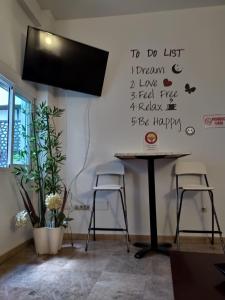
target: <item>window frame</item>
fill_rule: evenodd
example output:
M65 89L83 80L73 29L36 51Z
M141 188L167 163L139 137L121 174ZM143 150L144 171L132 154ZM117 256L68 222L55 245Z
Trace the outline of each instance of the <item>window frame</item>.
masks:
M9 169L22 164L13 164L13 160L14 140L14 125L15 120L14 116L15 108L15 97L17 96L21 98L24 101L29 102L32 108L32 106L35 100L33 97L33 99L29 96L28 96L19 88L11 81L1 74L0 75L0 87L2 86L3 88L6 87L9 93L8 102L8 126L7 147L7 166L5 167L1 167L0 165L0 171Z

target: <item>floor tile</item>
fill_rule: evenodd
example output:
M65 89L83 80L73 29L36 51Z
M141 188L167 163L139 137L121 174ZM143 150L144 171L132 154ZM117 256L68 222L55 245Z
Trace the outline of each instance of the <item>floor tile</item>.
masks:
M162 255L153 253L137 260L134 256L138 249L130 245L130 253L127 253L125 241L95 241L97 242L90 241L88 252L85 252L85 241L76 241L73 248L70 243L64 243L63 247L57 255L47 255L37 256L32 246L26 248L0 265L0 300L90 300L157 300L174 300L170 261L169 257ZM199 250L208 252L208 248L204 245L195 245L194 251L191 245L188 245L188 249L196 252ZM211 252L216 250L210 249Z
M174 300L173 289L172 281L167 279L167 280L162 276L153 276L146 285L143 300Z
M3 300L51 300L45 296L42 295L32 289L18 287L14 287L4 286L5 287L0 287L0 299Z
M87 299L88 300L97 300L95 299L108 300L114 299L121 300L143 300L143 293L146 281L145 276L141 275L129 274L123 273L119 273L103 272L91 291Z

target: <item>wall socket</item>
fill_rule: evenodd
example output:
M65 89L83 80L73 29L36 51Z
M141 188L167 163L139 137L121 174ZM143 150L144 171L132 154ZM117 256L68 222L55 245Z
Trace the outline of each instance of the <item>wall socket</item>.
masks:
M90 209L90 205L82 204L80 205L75 205L74 208L76 210L89 210Z

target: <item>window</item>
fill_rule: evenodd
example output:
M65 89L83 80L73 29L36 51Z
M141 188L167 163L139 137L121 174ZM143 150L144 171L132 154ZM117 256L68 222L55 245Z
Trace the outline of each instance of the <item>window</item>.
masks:
M9 86L6 84L1 80L0 83L0 167L7 167L8 163L8 143L9 137L8 139L9 117Z
M13 84L8 81L0 76L0 168L6 168L13 164L28 164L28 160L21 159L19 154L21 150L27 148L27 138L26 138L29 128L31 108L31 103L28 99L21 95L21 93L17 92Z

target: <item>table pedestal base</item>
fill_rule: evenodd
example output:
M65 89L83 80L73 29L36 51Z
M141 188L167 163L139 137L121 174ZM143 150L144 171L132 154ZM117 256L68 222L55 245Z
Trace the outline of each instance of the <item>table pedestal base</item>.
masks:
M172 246L172 244L168 243L162 243L158 244L155 246L153 246L149 243L140 243L138 242L133 245L136 247L138 247L143 248L135 254L135 258L139 259L146 255L147 253L152 252L158 253L166 255L170 255L168 254L170 253L169 248L173 247Z

